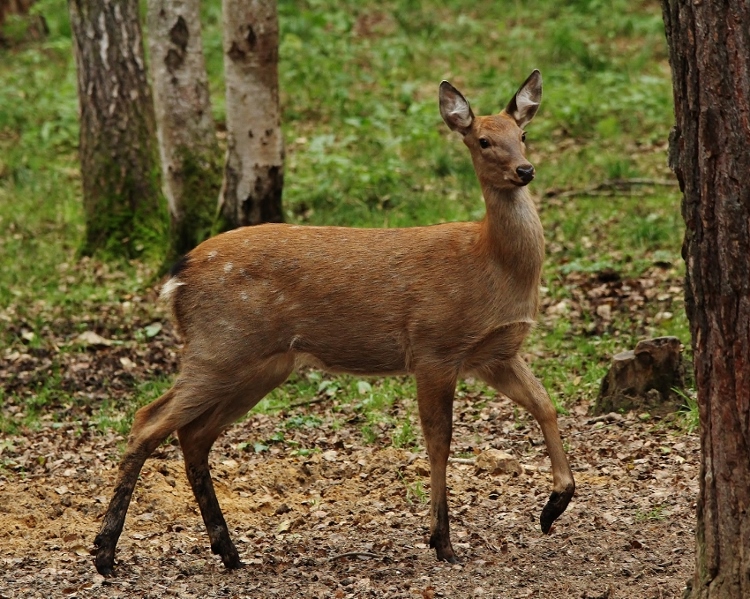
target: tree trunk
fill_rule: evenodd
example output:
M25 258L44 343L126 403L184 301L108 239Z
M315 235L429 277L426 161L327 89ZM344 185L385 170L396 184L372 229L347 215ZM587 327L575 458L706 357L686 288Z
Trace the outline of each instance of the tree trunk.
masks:
M154 110L146 72L137 0L68 0L77 66L80 110L80 154L86 227L85 243L82 251L86 254L103 251L111 255L133 257L145 253L161 253L165 239L167 216L159 186Z
M177 255L183 255L210 235L217 209L217 201L221 184L221 167L211 108L207 76L201 38L199 0L148 0L148 34L155 109L162 170L163 190L168 202L172 231L172 252Z
M7 15L24 15L28 14L30 8L34 1L35 0L0 0L0 26L4 25Z
M750 598L750 185L750 26L750 3L746 0L729 0L721 2L689 2L682 0L663 0L663 12L672 65L676 123L670 142L670 160L683 192L682 211L686 226L683 254L686 261L686 307L691 327L701 427L702 460L698 506L696 569L688 596L701 599Z
M0 47L29 40L36 40L41 39L48 34L46 22L42 15L37 15L29 16L29 11L35 0L0 0ZM8 16L14 16L22 18L24 22L24 26L21 31L16 31L12 36L6 36L3 30Z
M224 56L228 144L221 203L222 214L227 228L264 222L281 222L283 218L281 204L284 150L281 130L278 88L278 18L275 0L223 0Z

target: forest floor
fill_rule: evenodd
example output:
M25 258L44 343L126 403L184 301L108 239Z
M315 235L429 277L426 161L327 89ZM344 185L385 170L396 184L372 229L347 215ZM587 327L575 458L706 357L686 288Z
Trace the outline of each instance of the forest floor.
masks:
M221 436L211 455L217 494L245 567L228 573L210 551L207 535L185 477L180 450L175 441L163 444L143 469L117 550L115 576L105 579L97 574L89 551L111 494L124 437L114 432L105 433L82 412L43 417L33 430L18 431L0 440L0 598L182 597L327 598L383 597L640 599L680 597L694 563L694 515L698 484L699 450L697 435L688 434L672 420L629 414L594 419L583 402L569 406L569 414L560 416L560 425L577 482L576 496L549 536L542 535L537 520L552 486L549 463L537 424L505 398L466 393L456 397L453 455L468 455L493 446L517 457L522 474L492 476L469 463L451 462L448 480L453 544L463 562L459 566L438 562L428 544L428 463L419 439L411 449L362 441L355 409L343 405L333 420L329 400L272 414L255 412ZM99 347L86 367L68 364L62 376L81 377L78 386L101 384L122 347ZM28 354L6 362L8 368L44 369L44 356ZM257 440L278 439L283 430L286 442L255 446ZM170 369L175 356L167 350L158 354ZM317 425L289 427L294 417ZM310 452L289 451L294 446L316 448Z
M682 290L680 194L666 164L667 139L673 123L672 89L661 11L656 3L581 3L337 2L280 3L280 83L286 146L284 201L289 222L359 226L406 226L478 218L483 209L473 169L462 143L447 134L436 109L437 82L445 76L464 89L476 110L497 110L533 67L545 72L545 104L530 130L529 155L538 170L533 193L539 195L548 253L539 326L524 348L535 372L561 409L560 427L577 483L576 497L546 537L537 521L551 489L549 463L537 423L507 400L472 384L460 388L455 402L453 456L448 477L452 538L462 564L439 563L428 545L429 475L416 415L412 383L372 383L367 402L383 404L380 419L358 392L370 382L305 376L279 393L317 402L298 407L261 406L221 437L210 454L217 493L245 568L228 573L214 554L185 478L180 450L172 439L161 446L143 468L116 555L115 575L107 580L96 573L90 551L109 499L133 410L162 393L178 366L174 338L149 283L158 265L99 263L79 256L84 224L80 169L77 82L67 6L50 0L36 3L51 31L46 40L3 51L0 61L0 429L0 599L133 597L444 598L631 599L679 598L694 567L695 502L698 494L699 442L678 418L629 413L598 420L588 410L609 359L644 338L673 334L689 345ZM202 2L203 34L215 121L225 127L221 2ZM492 476L465 460L491 448L505 450L520 461L521 474Z

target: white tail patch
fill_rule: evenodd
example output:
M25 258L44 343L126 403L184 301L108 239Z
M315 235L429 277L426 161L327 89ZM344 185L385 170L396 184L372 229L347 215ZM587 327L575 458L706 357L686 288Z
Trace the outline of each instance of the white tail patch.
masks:
M160 298L162 301L171 302L172 296L177 288L186 284L186 283L179 281L179 279L175 277L172 277L165 283L161 290L160 294Z

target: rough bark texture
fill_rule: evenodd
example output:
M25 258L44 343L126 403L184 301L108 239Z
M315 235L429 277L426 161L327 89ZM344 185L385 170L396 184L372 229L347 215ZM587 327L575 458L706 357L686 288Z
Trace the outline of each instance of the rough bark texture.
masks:
M687 228L683 250L687 266L686 307L691 326L700 413L702 454L701 485L698 507L696 569L689 596L695 598L750 598L750 252L750 151L750 3L746 0L714 2L663 0L663 12L672 65L676 123L671 139L670 160L684 194L682 209Z
M162 246L165 236L166 215L159 183L154 111L145 66L137 0L69 0L69 5L77 66L80 110L80 152L86 226L86 234L83 252L88 254L101 250L114 254L132 256L157 250Z
M281 222L283 218L281 204L284 150L280 122L278 87L278 18L275 0L223 0L224 54L228 140L227 156L221 203L226 228L265 222Z
M157 127L162 168L163 190L168 202L172 228L172 249L174 254L183 255L210 235L217 208L217 201L221 183L221 168L219 152L211 110L208 82L201 40L199 0L148 0L148 35Z

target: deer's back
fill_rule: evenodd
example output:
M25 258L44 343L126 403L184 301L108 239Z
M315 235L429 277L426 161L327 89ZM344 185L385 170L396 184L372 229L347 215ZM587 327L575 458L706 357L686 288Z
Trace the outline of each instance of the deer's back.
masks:
M186 343L186 354L234 356L239 360L258 359L289 351L329 369L373 374L411 371L418 361L461 361L477 351L487 353L501 331L518 322L522 327L521 341L535 315L538 281L519 290L514 284L511 266L488 262L480 243L480 223L456 223L403 229L364 229L270 225L239 229L208 240L190 253L172 282L173 310Z

